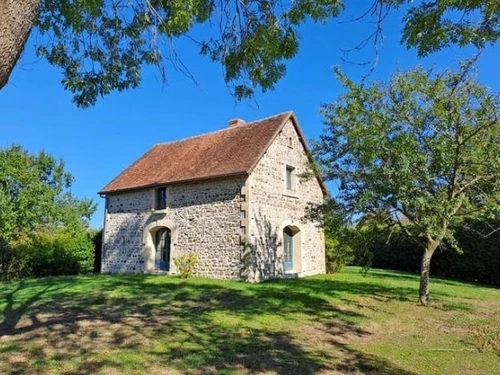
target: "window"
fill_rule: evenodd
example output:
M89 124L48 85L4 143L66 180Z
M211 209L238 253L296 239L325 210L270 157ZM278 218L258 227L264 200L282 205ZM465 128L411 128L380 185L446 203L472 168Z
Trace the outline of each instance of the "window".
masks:
M291 166L286 166L286 190L289 192L295 192L295 168Z
M287 273L300 273L302 268L301 267L302 260L301 259L301 234L300 230L297 226L293 225L289 225L284 228L282 233L283 237L283 270Z
M157 211L158 210L166 209L167 205L167 191L165 187L163 188L156 189L155 194L155 203L154 207Z
M288 147L293 148L293 141L292 137L288 137L288 144L287 142Z
M284 258L284 270L287 271L292 271L294 267L293 266L293 260L294 256L293 251L294 247L293 240L294 239L293 235L294 235L292 230L288 227L285 227L283 231Z
M171 232L169 228L162 228L155 232L155 269L160 270L169 271L170 261Z

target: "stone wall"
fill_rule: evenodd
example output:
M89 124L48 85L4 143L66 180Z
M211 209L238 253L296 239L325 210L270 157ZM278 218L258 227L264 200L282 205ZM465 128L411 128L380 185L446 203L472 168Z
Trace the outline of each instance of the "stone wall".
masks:
M135 273L147 271L151 264L152 248L150 232L162 226L168 226L172 231L170 271L175 274L175 267L172 260L182 253L196 252L199 257L197 274L208 277L227 279L240 279L241 263L240 225L241 213L241 192L245 179L231 179L208 182L169 186L167 190L167 209L162 213L153 213L153 189L107 196L107 207L103 245L102 272L119 273Z
M249 177L167 186L167 209L153 212L154 189L108 196L103 245L102 272L119 273L136 273L152 271L154 267L154 253L153 238L155 230L161 227L169 227L172 235L170 263L170 273L176 273L173 259L182 254L196 252L200 258L196 271L198 275L215 278L230 279L244 278L250 281L259 281L274 277L303 276L325 272L325 260L323 231L316 224L305 219L306 207L310 204L320 204L324 198L317 179L302 181L299 176L308 169L308 159L291 119L285 126L259 162ZM295 246L294 269L286 273L283 267L283 230L287 225L297 234L294 241ZM286 189L286 166L294 167L294 192Z
M305 219L306 208L309 203L318 204L322 202L323 198L321 187L315 178L303 182L299 177L308 167L308 159L291 119L284 127L276 139L259 162L247 180L249 201L247 243L244 255L247 278L251 281L258 281L270 278L287 276L283 268L283 228L288 225L301 231L297 238L300 243L299 259L294 262L298 268L288 276L304 276L325 272L325 260L323 231L314 223ZM286 190L286 169L287 165L295 168L294 172L296 189L294 193Z

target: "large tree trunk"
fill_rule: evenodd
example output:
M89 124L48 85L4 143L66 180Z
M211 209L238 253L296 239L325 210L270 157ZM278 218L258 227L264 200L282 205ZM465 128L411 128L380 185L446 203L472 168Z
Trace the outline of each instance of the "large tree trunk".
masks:
M31 30L39 6L40 0L0 0L0 90L6 85L13 69L17 62L23 50Z
M428 238L425 250L423 255L421 267L421 275L419 293L419 301L421 305L426 306L428 305L429 289L429 279L430 267L432 256L439 245L440 241L429 239Z

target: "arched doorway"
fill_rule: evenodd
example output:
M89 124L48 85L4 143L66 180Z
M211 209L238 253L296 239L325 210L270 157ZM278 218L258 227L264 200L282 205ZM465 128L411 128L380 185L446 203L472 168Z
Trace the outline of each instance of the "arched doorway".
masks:
M170 270L170 262L171 240L171 229L164 227L157 229L154 235L154 266L155 270L168 271Z
M289 225L285 227L284 226L282 235L283 237L283 267L284 271L289 273L294 272L300 272L301 268L301 239L299 227L291 225Z
M177 240L178 226L173 222L164 218L150 222L144 227L143 234L143 240L145 261L144 272L154 272L155 270L159 270L171 272L175 272L174 264L171 263L176 254L176 248L175 248Z

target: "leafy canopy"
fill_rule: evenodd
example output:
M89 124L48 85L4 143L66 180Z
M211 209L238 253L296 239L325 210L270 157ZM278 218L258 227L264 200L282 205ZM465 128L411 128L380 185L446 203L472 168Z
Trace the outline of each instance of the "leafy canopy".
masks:
M0 150L0 240L9 241L44 230L52 231L63 228L71 232L87 229L90 217L95 210L95 204L89 199L78 199L68 190L73 180L72 176L65 170L63 161L58 161L44 151L31 155L19 145Z
M276 0L223 1L217 2L210 0L135 0L126 2L118 0L43 0L36 24L40 32L49 36L46 43L38 46L37 51L39 55L46 57L51 64L61 67L64 73L63 86L75 94L73 99L77 105L84 107L95 104L97 97L108 94L113 90L123 90L137 87L140 83L142 66L146 64L157 65L164 79L164 60L169 61L177 68L190 75L173 47L174 41L182 36L189 37L199 48L201 53L222 64L225 69L225 82L233 89L235 97L239 99L252 96L256 87L260 87L263 91L270 89L285 73L284 60L292 58L298 52L298 36L296 27L308 18L318 21L324 21L338 14L341 6L339 1L302 0L285 5Z
M166 79L164 62L170 61L175 68L191 75L174 48L175 41L182 37L192 40L202 53L224 66L224 79L237 99L252 97L257 89L270 90L286 73L286 62L297 54L299 47L299 26L308 20L323 22L339 16L347 3L339 0L300 0L289 2L274 0L213 1L208 0L42 0L35 26L44 37L37 46L37 53L63 70L63 86L74 94L74 101L78 106L85 107L95 104L97 98L113 91L135 88L140 84L143 65L157 65L162 77ZM404 31L401 40L410 48L416 47L420 57L453 44L481 47L497 41L500 35L500 5L495 1L438 0L433 2L402 0L375 0L365 15L381 26L387 13L399 8L403 15ZM374 36L383 30L378 26Z
M416 48L420 57L425 56L452 45L457 45L461 47L472 45L478 48L482 48L489 44L495 43L500 37L500 3L495 0L476 0L470 1L454 0L419 1L397 0L383 0L388 4L413 4L408 9L403 19L404 26L402 41L410 48Z
M346 91L335 102L322 106L322 112L325 117L325 129L314 149L315 156L326 177L340 182L338 200L351 215L370 214L400 226L411 236L422 237L438 242L446 238L453 244L453 225L464 217L475 215L498 215L500 205L500 97L475 81L475 75L469 60L456 71L450 70L440 73L418 67L406 72L393 75L389 83L376 82L366 85L357 85L338 70L336 75Z

